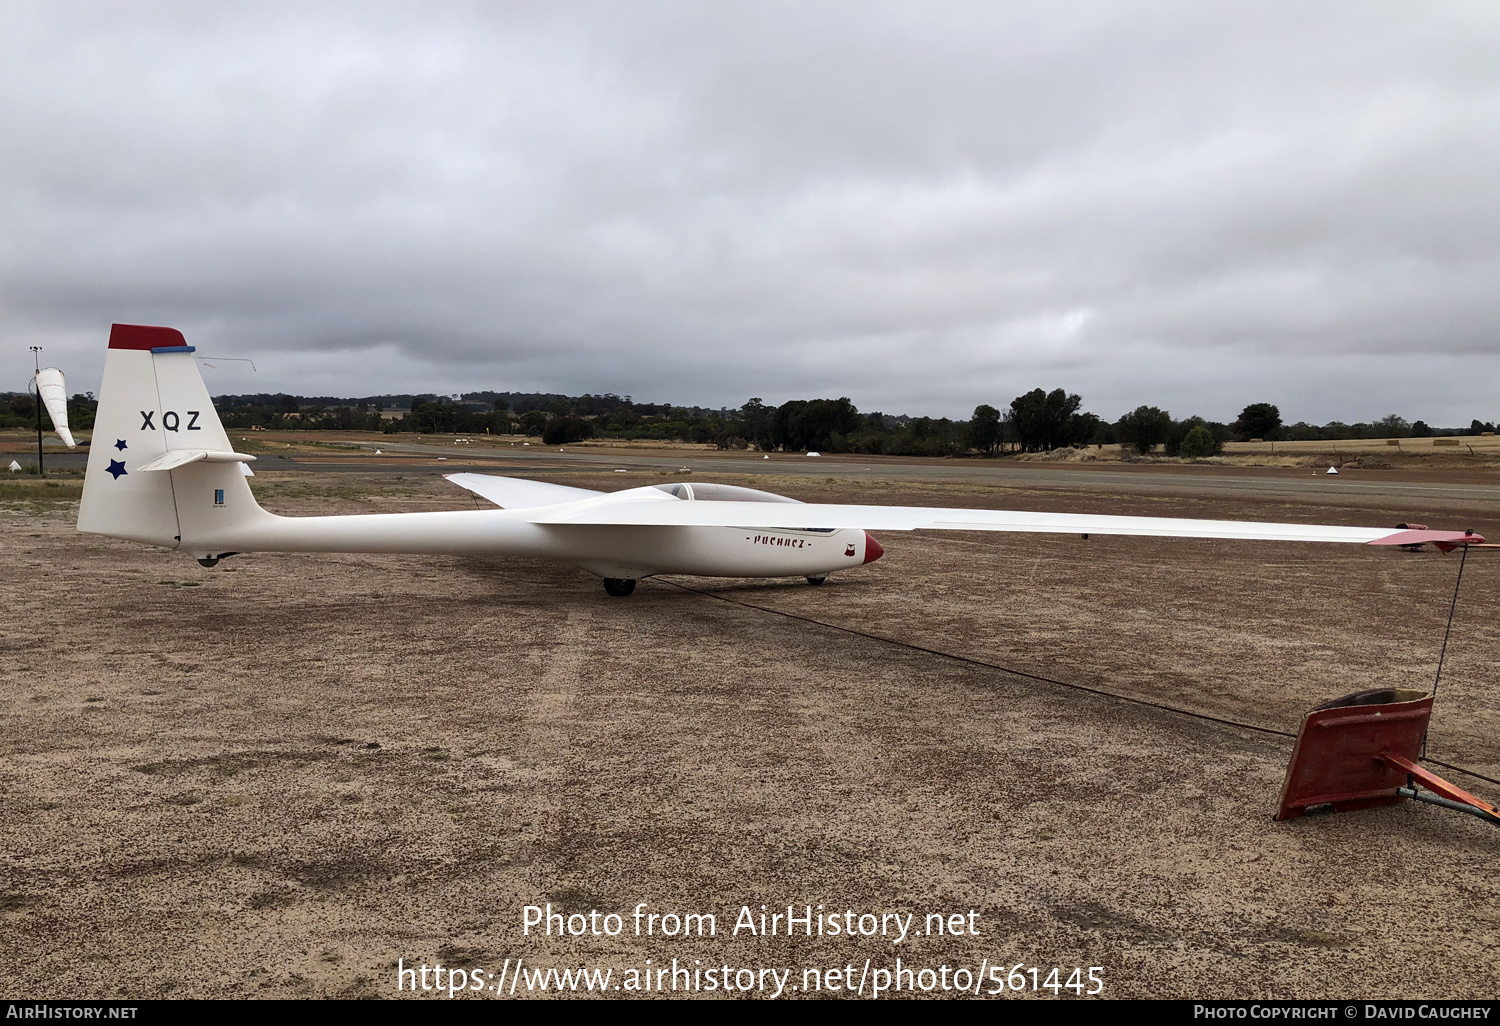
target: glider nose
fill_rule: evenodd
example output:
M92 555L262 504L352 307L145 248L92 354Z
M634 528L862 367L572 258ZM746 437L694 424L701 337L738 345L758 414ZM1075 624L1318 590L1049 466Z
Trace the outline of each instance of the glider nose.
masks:
M867 532L865 532L865 553L863 562L867 564L880 558L884 553L883 548L877 540Z

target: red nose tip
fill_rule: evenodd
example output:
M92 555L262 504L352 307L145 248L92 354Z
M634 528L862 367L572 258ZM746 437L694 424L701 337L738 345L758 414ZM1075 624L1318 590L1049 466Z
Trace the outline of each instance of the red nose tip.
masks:
M867 564L880 558L884 553L883 548L877 540L867 532L865 532L865 554L863 562Z

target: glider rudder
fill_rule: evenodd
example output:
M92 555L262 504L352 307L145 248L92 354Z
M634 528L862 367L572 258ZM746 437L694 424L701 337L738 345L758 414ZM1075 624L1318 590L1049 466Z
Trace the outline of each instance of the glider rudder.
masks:
M255 458L234 453L202 380L191 348L179 330L166 327L115 324L112 328L78 520L78 530L174 548L183 547L202 557L212 556L212 539L241 523L267 516L253 499L240 464Z

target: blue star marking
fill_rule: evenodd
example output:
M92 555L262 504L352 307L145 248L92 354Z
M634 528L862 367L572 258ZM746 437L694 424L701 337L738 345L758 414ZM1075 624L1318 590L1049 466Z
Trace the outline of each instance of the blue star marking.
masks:
M119 451L123 451L127 448L127 444L125 440L121 439L115 443L114 447Z
M119 477L127 474L124 461L110 460L107 470L113 477L116 481Z

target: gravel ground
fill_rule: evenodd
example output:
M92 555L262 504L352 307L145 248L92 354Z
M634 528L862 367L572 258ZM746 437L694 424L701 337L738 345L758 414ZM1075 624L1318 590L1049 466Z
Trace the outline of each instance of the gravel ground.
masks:
M497 972L504 963L625 970L671 966L791 969L794 989L810 967L983 966L1102 967L1107 997L1492 997L1500 974L1500 831L1469 818L1413 804L1278 823L1271 820L1291 741L914 650L910 644L1219 717L1290 731L1319 700L1373 686L1429 686L1459 558L1335 546L954 534L881 535L887 558L814 589L799 583L668 578L612 600L582 571L537 562L391 556L249 555L204 570L183 556L75 533L67 503L0 510L5 622L0 651L0 968L14 997L397 996L396 961ZM1298 506L1216 491L1209 497L799 480L785 489L805 498L1384 524L1433 513L1340 499ZM1499 777L1494 552L1471 556L1431 735L1433 756ZM373 479L300 473L256 478L268 506L286 513L462 507L471 501L430 476ZM731 934L741 905L863 913L976 913L973 935L844 938ZM522 907L550 902L556 910L624 914L619 936L522 936ZM643 901L651 912L714 913L716 937L635 937L629 913ZM1445 508L1430 523L1500 532L1494 510ZM1454 781L1494 800L1500 788L1451 772ZM620 486L606 474L566 482Z

